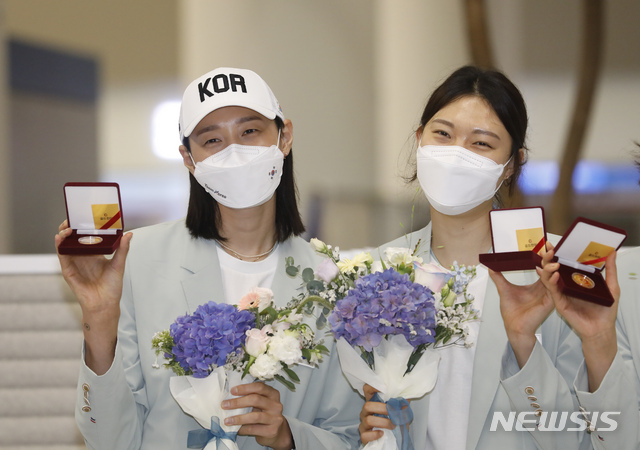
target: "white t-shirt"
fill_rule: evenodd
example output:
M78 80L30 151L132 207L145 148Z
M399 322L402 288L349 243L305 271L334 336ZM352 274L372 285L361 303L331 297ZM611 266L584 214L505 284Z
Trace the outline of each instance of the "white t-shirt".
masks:
M438 380L433 391L429 395L429 412L427 422L427 450L445 449L450 450L466 449L466 444L472 384L473 368L476 347L480 325L480 320L468 322L470 336L474 345L468 348L463 346L453 345L438 349L441 356L438 372ZM476 268L476 275L470 282L467 288L468 293L474 296L473 308L478 311L481 319L483 305L488 279L488 270L483 266L479 264ZM463 297L459 294L457 302L463 301Z
M277 246L269 256L263 260L256 262L243 261L233 257L227 253L219 246L217 246L217 252L220 264L224 297L225 302L229 304L237 305L240 299L249 292L252 288L257 287L271 288L274 279L279 257L279 246Z

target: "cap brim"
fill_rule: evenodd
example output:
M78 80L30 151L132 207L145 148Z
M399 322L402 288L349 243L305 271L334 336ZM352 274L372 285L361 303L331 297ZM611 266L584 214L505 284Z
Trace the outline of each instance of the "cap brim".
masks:
M257 112L270 120L274 120L277 116L284 120L284 116L274 111L264 107L247 102L224 102L213 108L202 108L203 110L196 115L192 121L182 132L181 139L188 138L195 128L202 119L212 112L225 107L234 106L247 108Z

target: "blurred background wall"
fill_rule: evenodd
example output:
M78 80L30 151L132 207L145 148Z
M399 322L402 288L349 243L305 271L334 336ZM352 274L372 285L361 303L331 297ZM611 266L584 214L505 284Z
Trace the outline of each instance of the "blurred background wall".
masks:
M65 217L62 185L66 181L115 181L120 183L126 229L182 217L186 211L189 178L180 160L157 156L164 151L177 157L177 103L188 81L217 66L251 67L269 83L294 126L296 174L308 233L346 248L378 245L428 221L428 208L416 185L406 186L401 179L409 153L415 149L414 133L422 107L433 88L456 67L471 62L463 0L326 0L322 1L260 0L151 0L92 2L77 0L0 0L0 179L0 253L53 253L53 235ZM557 168L575 94L582 5L581 0L490 0L486 2L496 64L521 88L530 112L530 161L521 186L528 204L548 205L557 181ZM631 234L627 244L640 245L640 177L632 166L633 142L640 139L640 3L634 0L605 1L605 52L581 163L574 178L576 214L622 226ZM12 50L17 45L44 51L53 62L44 69L36 63L32 68L41 84L24 86L11 77L17 63ZM73 94L91 80L71 75L75 63L95 66L95 97L79 98ZM71 93L54 88L72 77Z

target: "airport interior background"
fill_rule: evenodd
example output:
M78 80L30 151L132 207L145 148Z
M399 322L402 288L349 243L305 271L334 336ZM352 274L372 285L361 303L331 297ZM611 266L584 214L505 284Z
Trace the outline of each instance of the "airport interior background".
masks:
M183 90L190 81L218 66L252 68L268 82L294 126L295 168L307 238L318 237L347 251L374 247L427 224L430 210L416 183L406 184L407 162L416 149L415 131L428 94L456 67L479 61L504 71L522 91L529 111L528 158L514 206L544 206L548 232L561 234L577 215L626 229L626 246L640 245L640 172L633 161L640 161L640 4L637 0L235 0L0 0L0 340L0 450L23 448L46 450L79 450L85 447L74 420L82 339L80 307L61 276L52 238L66 215L63 187L66 182L118 182L125 230L181 218L186 214L189 176L178 155L178 107ZM577 159L572 175L559 177L564 171L569 154Z
M274 1L134 1L86 2L79 0L0 0L0 64L4 69L0 78L0 254L53 254L53 234L66 215L62 187L67 181L112 181L120 184L125 230L185 216L188 193L188 175L178 155L177 110L182 91L191 79L217 66L245 67L257 71L271 86L295 129L296 174L308 237L318 237L347 249L376 246L428 222L428 207L416 184L408 185L402 179L410 153L415 149L414 131L425 100L433 88L456 67L472 62L465 1L380 0ZM579 86L584 32L584 3L578 0L562 1L489 0L484 2L489 40L495 66L507 73L522 90L530 112L529 161L521 181L521 205L543 205L548 219ZM640 141L640 28L640 3L630 0L603 3L600 57L592 100L574 177L570 217L583 216L619 226L628 231L627 245L640 245L640 176L633 165L635 142Z

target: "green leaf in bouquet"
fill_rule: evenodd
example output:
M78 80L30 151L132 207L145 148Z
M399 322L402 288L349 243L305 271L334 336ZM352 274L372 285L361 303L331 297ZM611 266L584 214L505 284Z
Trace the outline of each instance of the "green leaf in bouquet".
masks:
M310 350L306 348L302 348L301 351L303 357L306 361L310 361L311 359L311 352Z
M289 256L285 258L285 263L286 267L293 266L294 264L294 258L290 256Z
M311 303L304 305L302 312L307 315L312 315L315 306Z
M315 350L318 351L319 351L324 354L329 354L329 350L322 344L318 344L315 346Z
M415 348L408 361L406 371L404 375L412 371L426 349L427 348L427 344L422 344Z
M313 280L314 280L314 273L313 269L309 268L305 268L302 272L302 275L303 281L307 283Z
M250 367L252 366L256 359L257 358L253 356L249 356L249 360L246 365L241 377L242 378L244 378L249 372Z
M163 364L168 368L171 369L176 375L181 376L187 375L191 375L191 371L190 370L188 374L185 370L178 362L173 359L167 363Z
M260 313L261 316L267 316L268 318L267 323L271 323L278 318L278 311L271 305L270 305L261 312Z
M291 277L295 277L298 275L299 271L299 266L287 266L286 269L286 273Z
M297 373L287 366L283 364L283 369L290 379L295 382L299 383L300 381L299 377L298 377Z
M295 391L295 385L290 381L284 378L283 376L279 375L275 375L274 378L278 381L285 385L289 390L294 391Z
M307 289L311 295L317 295L317 294L325 289L324 283L318 280L313 279L307 282ZM304 278L304 273L303 276Z
M375 364L374 358L373 356L373 352L366 351L364 348L360 346L361 354L362 359L367 363L370 368L374 368Z
M322 314L317 318L316 322L316 326L318 329L322 329L326 324L327 322L326 315L324 314Z

